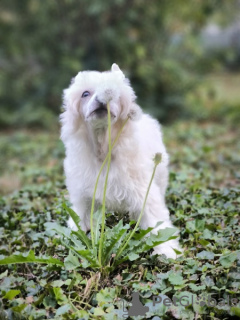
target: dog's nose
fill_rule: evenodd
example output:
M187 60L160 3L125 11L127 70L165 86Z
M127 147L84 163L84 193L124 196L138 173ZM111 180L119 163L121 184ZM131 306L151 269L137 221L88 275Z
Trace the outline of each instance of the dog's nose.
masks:
M106 109L107 111L107 105L103 103L100 102L99 104L99 108L97 109Z
M96 106L93 112L94 113L99 117L104 117L107 113L107 104L100 102L96 97Z
M99 98L96 98L96 101L98 105L97 109L106 109L107 111L107 104L102 102L97 99Z

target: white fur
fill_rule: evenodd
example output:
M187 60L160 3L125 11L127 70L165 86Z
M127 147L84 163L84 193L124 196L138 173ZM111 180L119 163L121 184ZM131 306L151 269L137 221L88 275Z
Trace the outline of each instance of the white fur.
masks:
M108 151L107 114L100 116L93 111L102 103L106 105L109 101L112 121L112 141L114 140L125 119L130 117L117 143L112 150L112 158L108 181L106 201L106 206L108 210L119 212L129 212L131 218L136 220L141 210L154 165L153 158L156 153L162 153L162 162L158 165L155 177L151 187L143 216L140 224L142 228L154 227L158 221L164 221L158 228L172 227L168 210L165 204L165 192L168 182L168 155L162 140L162 136L159 123L146 114L142 114L140 107L135 103L136 96L128 81L117 65L113 64L111 71L105 72L88 71L80 72L74 79L68 89L64 90L64 104L65 110L61 116L62 129L61 136L66 148L66 157L64 163L66 182L73 208L80 217L82 230L86 231L90 229L90 209L93 192L97 176L102 163ZM176 255L172 248L180 250L178 240L171 240L155 248L155 253L162 254L175 259ZM106 172L106 165L100 177L96 197L97 206L101 204L103 195L103 189ZM73 221L69 218L68 225L74 229ZM89 96L81 97L84 91L89 91Z

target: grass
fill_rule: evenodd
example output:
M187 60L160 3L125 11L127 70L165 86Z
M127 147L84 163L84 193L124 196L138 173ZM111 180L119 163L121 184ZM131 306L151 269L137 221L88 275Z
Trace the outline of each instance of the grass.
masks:
M0 318L25 319L123 319L125 315L122 304L131 302L131 292L138 291L143 304L150 308L145 316L131 317L131 319L206 319L235 319L240 315L240 303L227 304L227 299L240 299L240 225L239 210L240 204L239 171L240 155L239 129L234 128L230 123L195 123L181 122L164 129L165 141L171 156L170 183L167 195L167 201L174 223L180 230L181 243L185 249L184 256L175 260L143 254L136 260L131 263L126 261L120 265L106 278L101 278L98 272L94 272L86 268L64 268L59 265L28 264L0 266ZM61 205L69 200L65 187L62 166L64 151L56 133L17 131L0 135L1 150L0 157L1 191L3 195L0 199L0 259L14 253L24 253L32 249L36 255L51 256L62 261L68 256L68 250L59 243L59 239L51 230L46 231L44 223L55 221L62 225L66 225L67 213ZM160 303L153 305L153 297L161 294L172 299L181 295L194 297L195 302L186 307L179 304L166 306ZM107 214L107 226L111 227L117 224L122 217L127 224L127 216ZM225 298L225 305L215 305L209 294L218 302ZM207 299L204 304L197 303L197 298ZM19 191L11 192L17 187Z

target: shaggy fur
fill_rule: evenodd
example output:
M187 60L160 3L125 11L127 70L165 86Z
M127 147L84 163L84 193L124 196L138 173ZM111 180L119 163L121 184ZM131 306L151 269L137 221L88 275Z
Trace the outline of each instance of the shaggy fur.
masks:
M90 211L93 192L97 176L102 163L108 151L107 114L107 103L110 102L112 140L114 140L125 119L130 117L117 143L112 150L112 158L108 181L106 203L107 210L118 212L129 212L131 218L136 220L141 210L154 165L153 158L156 153L162 153L162 162L158 165L155 177L151 188L142 219L140 224L142 228L154 227L158 221L164 221L158 228L172 227L167 207L164 200L168 179L168 156L163 142L159 124L147 114L143 114L140 108L135 102L136 96L128 81L117 65L113 64L111 71L103 72L89 71L79 72L68 89L64 90L64 104L65 110L61 116L62 125L61 136L66 148L66 157L64 163L66 182L73 208L81 219L81 226L84 231L90 230ZM155 248L155 253L163 254L174 259L176 255L173 249L181 250L177 240L171 240ZM100 178L96 196L96 202L97 206L101 204L106 170L106 165ZM73 222L70 218L67 223L71 228L75 228Z

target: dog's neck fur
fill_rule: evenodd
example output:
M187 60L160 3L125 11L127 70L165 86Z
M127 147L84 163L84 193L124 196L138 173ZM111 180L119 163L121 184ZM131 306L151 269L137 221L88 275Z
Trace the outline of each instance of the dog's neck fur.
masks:
M95 154L100 161L103 161L105 158L107 154L108 150L108 132L106 128L99 128L95 129L95 128L92 130L90 130L90 136L94 154Z
M97 158L102 162L106 158L108 151L109 144L108 143L108 128L107 126L97 127L89 126L88 129L90 140L90 144L91 142L92 149ZM123 124L123 121L119 121L112 125L111 130L111 142L112 144L117 135ZM122 135L118 138L120 139L118 140L123 139Z

